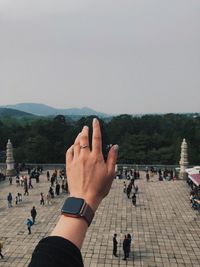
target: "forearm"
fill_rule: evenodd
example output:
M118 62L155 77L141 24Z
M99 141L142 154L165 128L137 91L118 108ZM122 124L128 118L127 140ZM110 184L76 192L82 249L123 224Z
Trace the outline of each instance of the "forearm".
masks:
M59 236L64 238L70 241L80 249L81 249L85 236L88 226L87 222L82 218L78 218L68 217L62 214L56 226L51 234L51 236Z

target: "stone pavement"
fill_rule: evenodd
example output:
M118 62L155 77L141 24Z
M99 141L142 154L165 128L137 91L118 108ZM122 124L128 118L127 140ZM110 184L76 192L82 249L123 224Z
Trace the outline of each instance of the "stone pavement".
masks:
M146 266L153 267L180 267L184 266L191 267L200 267L200 216L196 211L192 210L189 200L189 189L184 181L165 181L159 182L157 177L151 178L150 182L146 182L143 174L140 180L135 181L139 187L139 192L137 196L137 206L133 207L130 201L123 192L123 180L115 180L109 195L101 204L89 229L82 250L82 254L84 259L85 267L133 266L140 267ZM17 188L15 184L10 186L7 181L0 183L0 240L4 241L3 253L6 259L0 260L0 266L18 267L27 266L34 248L40 239L48 235L54 227L59 216L61 207L66 195L62 195L55 198L54 203L50 206L39 206L39 199L40 192L47 193L50 184L46 181L46 177L44 174L39 184L33 184L34 188L30 190L30 196L23 196L23 202L19 205L13 204L12 208L8 209L6 199L8 192L12 192L14 197L18 191L24 192L21 186ZM123 256L122 245L124 235L128 233L133 236L132 252L127 262L122 260ZM32 228L32 234L29 236L26 226L26 220L30 215L30 210L34 204L38 214L36 219L36 223ZM117 238L119 243L118 258L112 257L112 237L115 232L118 234Z

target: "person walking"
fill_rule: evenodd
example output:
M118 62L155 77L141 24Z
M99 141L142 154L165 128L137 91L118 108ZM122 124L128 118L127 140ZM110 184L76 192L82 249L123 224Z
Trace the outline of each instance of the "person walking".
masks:
M7 197L8 204L8 208L12 207L12 195L10 191Z
M48 170L46 174L47 178L47 181L49 181L50 177L50 172Z
M3 244L1 240L0 242L0 255L3 260L4 257L2 253Z
M129 243L127 236L125 234L123 244L124 257L123 260L127 260L128 253L128 249Z
M17 194L18 198L18 201L19 203L22 202L22 194L18 192Z
M132 184L130 183L127 188L126 193L128 198L130 198L131 190L132 192Z
M136 195L138 192L138 186L136 185L134 185L134 190Z
M113 237L113 254L115 257L119 257L117 255L117 247L118 243L116 238L117 236L116 232Z
M29 189L32 188L33 188L32 181L30 177L29 178Z
M129 258L129 256L131 248L131 244L132 238L130 234L128 232L127 237L128 241L127 248L127 258Z
M35 208L35 206L33 206L33 208L31 210L31 216L33 220L33 225L35 223L35 219L37 214L37 212Z
M42 192L41 191L40 198L40 205L44 205L45 204L44 201L44 196Z
M150 176L148 170L146 173L146 181L149 182Z
M57 181L55 191L56 191L56 195L59 195L60 193L60 185Z
M17 188L19 186L20 182L19 176L16 176L16 182Z
M28 231L28 234L31 234L31 228L33 224L33 222L28 218L26 223Z
M61 186L62 192L63 194L65 191L65 182L63 178L62 180Z
M53 175L52 174L50 181L51 179L51 185L53 188L55 180L55 176Z
M126 184L124 180L123 185L123 192L126 193Z
M17 205L19 200L18 197L18 195L16 195L15 200L15 204Z
M50 185L49 192L50 193L52 200L54 197L54 192L52 187Z
M23 186L24 184L24 177L22 175L20 178L20 185Z
M132 197L132 202L133 206L136 206L136 194L134 193Z
M29 195L28 189L28 186L27 179L25 179L24 182L24 195L28 195L27 196Z
M9 180L9 184L12 185L12 177L10 175Z

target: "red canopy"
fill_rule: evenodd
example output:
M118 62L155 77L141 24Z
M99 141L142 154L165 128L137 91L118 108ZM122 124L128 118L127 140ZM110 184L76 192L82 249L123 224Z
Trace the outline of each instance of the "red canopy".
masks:
M188 176L193 183L198 186L200 186L200 174L189 174Z

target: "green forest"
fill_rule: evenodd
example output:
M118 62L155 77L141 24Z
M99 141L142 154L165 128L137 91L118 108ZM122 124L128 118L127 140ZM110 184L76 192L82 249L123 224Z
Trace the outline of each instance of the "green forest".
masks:
M155 115L133 116L124 114L114 117L106 121L100 119L103 141L103 150L106 158L108 145L113 144L119 144L119 152L118 163L137 164L178 164L180 157L180 146L184 137L188 144L189 160L189 164L200 164L200 116L176 114ZM72 145L76 136L81 130L84 125L91 127L93 117L83 117L76 122L61 115L52 118L22 119L16 119L9 117L0 120L0 158L1 162L5 162L5 153L7 140L11 139L14 149L15 162L32 163L64 163L66 150ZM90 130L90 138L92 133Z

